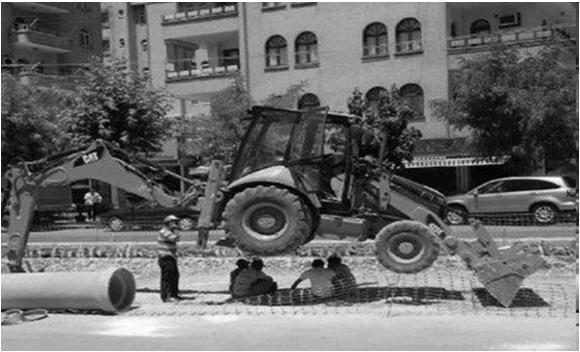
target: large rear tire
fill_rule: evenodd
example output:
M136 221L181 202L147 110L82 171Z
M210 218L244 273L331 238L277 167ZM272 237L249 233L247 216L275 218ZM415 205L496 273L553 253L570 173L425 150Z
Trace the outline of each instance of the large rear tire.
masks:
M417 273L431 266L435 261L439 255L440 247L438 240L432 233L428 227L418 222L405 220L395 222L384 227L377 236L376 243L376 250L377 258L382 265L388 269L397 273Z
M226 235L233 240L242 251L253 254L266 255L275 255L294 251L306 241L311 232L312 223L308 208L298 196L285 189L278 188L274 186L258 186L252 188L248 188L235 195L226 205L223 217L224 217Z

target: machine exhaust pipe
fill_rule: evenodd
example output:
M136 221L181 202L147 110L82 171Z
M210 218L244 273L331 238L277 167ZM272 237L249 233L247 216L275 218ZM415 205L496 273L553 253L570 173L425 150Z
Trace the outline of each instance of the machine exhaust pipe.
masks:
M65 272L43 273L20 273L2 274L1 283L1 302L2 310L11 309L32 309L37 308L58 309L97 310L109 313L116 313L125 311L129 309L134 300L136 291L136 284L133 274L124 268L113 268L98 272Z

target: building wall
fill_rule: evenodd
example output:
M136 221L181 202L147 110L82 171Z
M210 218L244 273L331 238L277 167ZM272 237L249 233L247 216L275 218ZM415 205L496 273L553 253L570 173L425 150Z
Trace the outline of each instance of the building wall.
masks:
M284 10L263 13L261 3L247 3L248 29L249 79L253 97L259 102L271 94L284 92L290 85L305 81L307 92L316 94L320 99L322 105L329 105L332 111L347 111L346 101L356 86L365 92L376 86L388 88L394 84L400 87L408 83L414 83L423 87L425 103L432 99L447 97L447 60L445 43L445 5L441 3L392 3L388 4L366 3L319 3L314 6L293 8L289 6ZM403 56L395 56L395 28L400 21L410 16L421 22L423 54ZM381 22L387 26L389 59L366 62L362 60L362 34L365 27L372 22ZM294 40L302 31L311 31L317 35L320 67L301 69L294 68ZM290 68L286 71L265 72L265 44L269 37L276 34L284 36L288 44ZM412 124L421 130L426 138L447 136L447 127L445 123L435 120L427 106L425 110L426 120Z

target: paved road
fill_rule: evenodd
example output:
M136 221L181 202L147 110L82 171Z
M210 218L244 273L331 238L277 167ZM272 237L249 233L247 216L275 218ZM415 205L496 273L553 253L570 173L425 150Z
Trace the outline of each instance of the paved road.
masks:
M84 229L76 229L52 231L41 231L31 232L30 242L58 242L60 243L69 242L156 242L157 230L130 231L114 232L100 228L86 228ZM537 226L485 226L493 237L499 240L536 240L547 239L563 241L573 240L576 236L576 227L573 223L569 225ZM454 226L452 228L458 238L472 239L476 237L469 226ZM197 241L197 232L193 231L181 232L183 242L193 241ZM210 240L216 240L223 236L223 231L217 230L210 233ZM6 243L7 233L2 232L2 243Z
M564 318L535 318L484 316L403 316L385 317L374 315L284 316L284 320L274 316L239 316L234 315L171 317L158 317L51 315L45 320L1 327L2 336L1 349L6 350L578 350L578 332L576 317Z

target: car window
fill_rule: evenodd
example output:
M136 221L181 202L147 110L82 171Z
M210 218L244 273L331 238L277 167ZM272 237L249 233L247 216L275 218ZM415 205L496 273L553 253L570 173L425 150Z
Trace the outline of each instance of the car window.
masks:
M570 188L575 188L576 186L576 182L573 178L565 176L566 177L562 177L563 181L564 180L566 186Z
M556 189L560 188L560 186L552 182L540 180L533 180L535 188L532 189L539 190L543 190Z
M502 192L514 192L530 190L535 189L535 181L533 180L509 180L505 181L504 186Z
M480 194L492 193L496 193L501 192L503 181L495 181L497 182L492 182L483 186L476 190Z

